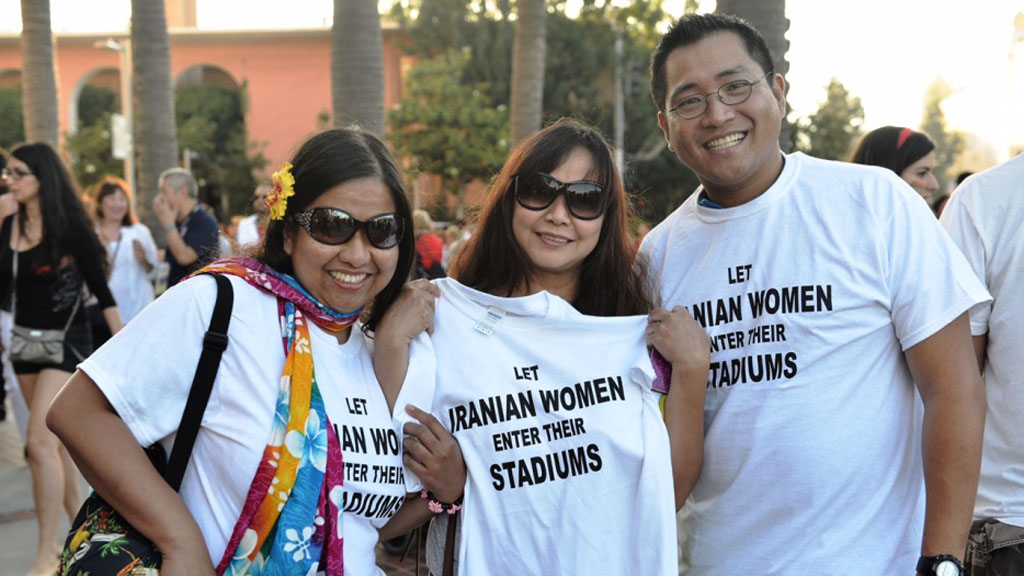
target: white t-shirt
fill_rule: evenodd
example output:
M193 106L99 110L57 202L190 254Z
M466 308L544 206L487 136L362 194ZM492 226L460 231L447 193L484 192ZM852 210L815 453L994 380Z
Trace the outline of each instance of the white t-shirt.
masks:
M993 296L993 302L971 314L972 334L988 334L985 378L988 410L985 425L983 457L979 488L974 514L976 518L993 518L1018 526L1024 526L1024 236L1021 226L1024 218L1024 156L1019 156L1004 164L969 178L955 191L942 214L941 221Z
M158 265L156 244L148 228L139 222L120 229L120 240L106 243L107 254L112 263L111 274L108 282L109 288L116 302L121 315L122 321L126 323L133 318L146 306L153 301L154 295L151 273L147 272L135 257L134 240L138 240L143 247L146 260L154 268Z
M434 332L430 340L437 355L437 386L432 411L459 442L468 470L458 561L460 575L638 574L677 575L675 509L668 437L658 406L659 394L650 389L654 374L644 340L646 316L603 318L583 316L562 299L545 292L522 298L499 298L467 288L450 279L435 281L443 293L436 306Z
M255 213L244 218L238 222L236 234L236 241L239 248L243 250L252 247L259 243L260 239L258 227L258 220L259 216Z
M285 356L280 334L276 298L235 277L229 277L234 289L234 305L228 334L229 338L180 493L202 531L214 564L220 561L241 510L270 433ZM404 404L428 405L433 392L429 382L418 383L419 388L404 386L396 404L394 420L389 416L385 399L374 374L368 342L356 324L345 344L339 345L334 336L312 324L310 328L317 380L327 411L341 444L345 468L344 561L347 575L383 575L375 565L377 530L397 511L407 492L419 489L403 472L401 458L401 427L407 420ZM183 411L215 300L216 286L212 278L200 277L175 285L79 367L94 380L143 447L161 440L168 453Z
M789 154L777 181L763 195L738 207L718 210L697 205L698 190L647 236L642 246L666 306L684 305L712 338L711 368L705 406L705 454L702 473L692 493L694 504L685 551L693 575L750 574L912 574L922 538L924 501L920 452L913 428L915 390L903 351L926 339L988 296L921 198L889 171Z

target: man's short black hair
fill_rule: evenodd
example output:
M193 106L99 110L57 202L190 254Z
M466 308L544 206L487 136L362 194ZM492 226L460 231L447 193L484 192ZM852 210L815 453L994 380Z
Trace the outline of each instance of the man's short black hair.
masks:
M658 110L664 113L667 88L665 67L668 56L677 48L694 44L703 39L720 32L731 32L737 34L742 40L747 53L760 65L765 74L774 73L774 67L772 57L765 40L755 28L742 18L726 14L689 14L677 21L662 37L652 56L650 71L650 88L652 98Z

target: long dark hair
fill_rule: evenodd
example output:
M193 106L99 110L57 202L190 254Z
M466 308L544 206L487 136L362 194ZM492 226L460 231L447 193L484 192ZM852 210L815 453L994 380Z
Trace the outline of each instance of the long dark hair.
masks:
M292 260L283 247L286 235L298 233L299 226L292 216L303 210L328 190L349 181L368 177L379 178L389 190L397 213L403 221L404 233L398 247L399 255L394 277L375 298L364 315L364 329L371 334L388 308L398 296L408 278L414 259L415 247L411 211L399 169L386 145L376 135L356 129L339 128L324 131L314 135L304 142L291 160L295 195L288 198L286 212L282 220L272 220L269 224L262 244L256 255L257 259L283 273L293 274Z
M128 202L128 208L121 222L122 227L130 226L135 223L137 219L132 209L132 197L129 187L125 181L119 178L107 175L92 187L89 195L94 198L94 212L97 223L101 222L104 216L101 205L104 198L119 192L124 194Z
M886 126L874 130L864 135L857 145L851 157L851 162L859 164L885 167L899 175L910 165L916 162L935 149L935 145L926 134L907 128L892 126Z
M634 255L627 233L628 200L609 145L597 130L573 120L562 119L524 140L513 149L503 168L494 179L480 213L476 230L453 265L452 276L461 283L487 293L509 297L519 286L529 289L530 263L515 239L512 222L516 204L512 179L517 175L553 171L567 159L575 149L582 148L590 154L593 164L592 179L603 185L610 197L596 248L584 259L579 273L577 294L573 306L582 313L597 316L616 316L648 313L652 305L646 287L646 267Z
M83 204L76 184L71 174L54 149L47 143L31 143L19 145L10 154L27 165L39 184L38 195L42 220L42 232L44 240L50 240L50 260L56 264L60 256L62 246L67 249L67 242L72 230L79 230L79 237L93 239L96 243L96 253L102 253L103 249L96 238ZM19 229L24 230L27 217L25 208L22 204L19 208L18 217Z

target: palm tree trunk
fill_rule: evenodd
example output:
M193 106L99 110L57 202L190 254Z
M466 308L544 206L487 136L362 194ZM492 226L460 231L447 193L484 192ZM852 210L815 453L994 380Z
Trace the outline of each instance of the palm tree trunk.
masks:
M50 0L21 0L22 22L22 33L21 40L23 60L22 96L23 100L25 135L28 142L46 142L56 148L59 144L59 114L54 46L50 20Z
M785 76L788 72L789 64L785 57L789 47L789 41L785 39L785 34L789 27L790 22L785 13L785 0L718 0L715 12L731 14L738 16L746 20L762 34L772 54L775 71ZM792 140L789 123L783 118L782 132L780 136L780 143L784 150L789 150L792 146Z
M157 231L158 225L152 215L151 202L157 192L159 174L165 169L177 166L177 144L173 100L173 90L170 69L170 48L163 0L132 0L131 34L134 111L134 133L137 158L137 191L136 204L139 217ZM162 243L165 234L153 234Z
M516 4L517 16L513 56L510 120L510 149L520 141L541 128L546 48L546 8L544 0L517 0Z
M382 35L377 0L334 0L334 20L332 28L331 55L332 100L335 126L355 124L368 131L381 135L384 131L384 92Z

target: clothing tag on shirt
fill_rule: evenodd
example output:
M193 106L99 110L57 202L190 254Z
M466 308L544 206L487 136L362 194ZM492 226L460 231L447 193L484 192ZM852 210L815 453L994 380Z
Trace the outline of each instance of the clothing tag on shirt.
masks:
M485 316L479 320L475 326L476 330L486 335L490 335L496 330L497 326L506 314L504 310L493 306L492 306L487 309Z

